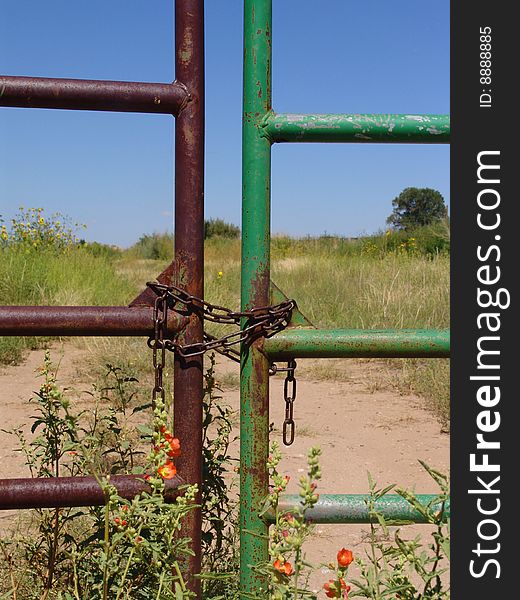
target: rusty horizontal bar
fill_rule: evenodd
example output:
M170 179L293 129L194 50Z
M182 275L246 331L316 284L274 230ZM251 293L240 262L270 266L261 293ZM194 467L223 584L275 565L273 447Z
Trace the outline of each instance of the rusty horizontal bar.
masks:
M95 477L60 477L58 478L36 478L0 479L0 510L94 506L105 505L105 498L101 487ZM150 489L146 481L137 475L115 475L110 477L110 483L114 485L121 497L130 500L137 494ZM175 496L174 492L184 482L178 475L169 480L165 480L167 498Z
M426 330L414 329L392 330L334 329L287 329L264 341L264 349L271 360L280 360L290 358L419 358L449 357L450 349L450 330Z
M324 524L364 524L377 521L370 517L368 506L369 495L360 494L320 494L317 504L306 512L306 518L309 522ZM428 519L398 494L386 494L376 501L374 508L388 520L405 521L416 523L427 523ZM278 507L279 512L287 513L295 510L301 504L302 498L298 495L283 495L280 500ZM432 514L442 509L441 505L434 502L437 496L426 494L418 494L417 499ZM444 507L443 517L446 521L450 515L450 505L449 500ZM268 521L274 521L274 514L271 512L266 515Z
M409 115L387 114L282 114L268 113L263 124L263 133L273 142L339 142L362 143L425 143L429 144L450 143L450 115Z
M82 110L153 113L178 115L191 98L186 86L176 81L170 84L116 81L107 81L51 78L8 76L0 76L0 106L12 107Z
M153 334L153 309L149 307L101 306L0 306L0 336L148 336ZM170 336L180 331L187 324L187 318L170 311L168 315L168 332Z

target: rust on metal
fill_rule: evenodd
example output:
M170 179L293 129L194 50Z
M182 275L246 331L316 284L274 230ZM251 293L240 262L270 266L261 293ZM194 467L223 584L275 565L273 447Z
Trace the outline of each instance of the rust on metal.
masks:
M0 106L11 107L82 110L153 113L178 115L189 102L190 96L185 85L176 81L172 83L152 83L49 78L9 76L0 76Z
M176 78L184 83L190 91L191 101L177 117L175 131L175 267L174 282L192 295L203 298L204 240L204 0L177 0L175 4L175 60ZM188 484L198 484L199 492L196 501L200 504L202 477L202 411L203 389L203 362L201 356L184 359L177 355L175 359L174 376L174 432L183 445L183 453L178 462L178 469ZM187 565L189 589L199 598L201 594L201 580L192 576L201 572L201 510L197 509L189 513L182 530L181 535L191 538L191 549L193 553ZM192 314L189 323L177 340L182 344L203 343L203 323L200 315Z
M153 335L153 309L146 307L105 306L0 306L0 335L5 336L148 336ZM167 329L167 336L174 337L188 322L187 318L170 311Z
M0 479L0 510L92 506L99 506L107 504L102 487L95 477L59 477L57 478L36 478ZM140 475L112 475L109 483L115 486L120 497L130 500L139 493L150 491L150 487ZM165 498L174 499L179 492L175 491L185 482L178 475L169 480L165 480Z

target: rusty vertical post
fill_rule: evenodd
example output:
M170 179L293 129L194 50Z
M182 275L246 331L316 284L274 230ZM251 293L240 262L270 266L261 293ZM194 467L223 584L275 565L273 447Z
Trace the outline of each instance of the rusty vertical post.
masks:
M204 202L204 0L175 0L175 55L176 79L186 85L190 95L189 101L176 119L175 134L175 257L177 282L194 295L203 298ZM178 462L179 471L186 482L199 485L199 500L202 476L202 405L203 389L202 356L183 360L176 355L174 373L174 429L183 446L183 453ZM200 598L200 580L193 578L201 569L201 512L199 508L190 514L184 527L183 534L191 538L194 555L189 560L189 588ZM203 338L203 323L199 317L193 314L180 339L181 343L201 342Z

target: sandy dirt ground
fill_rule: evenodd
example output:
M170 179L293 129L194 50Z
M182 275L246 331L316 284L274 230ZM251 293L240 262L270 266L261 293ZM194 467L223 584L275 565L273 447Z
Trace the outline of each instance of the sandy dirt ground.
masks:
M294 493L300 475L306 472L306 454L309 447L319 445L323 452L321 460L323 477L318 490L324 493L366 493L368 489L367 471L381 487L394 483L424 493L436 493L435 484L419 464L418 459L445 473L449 472L449 435L443 433L436 417L425 408L423 400L414 396L404 396L380 383L378 372L383 367L375 362L341 361L342 376L333 380L312 377L311 361L300 361L297 372L298 380L297 399L295 403L296 439L293 445L283 450L282 472L291 475L289 491ZM22 365L0 369L0 383L1 429L6 430L27 423L32 412L28 400L40 384L35 374L43 359L43 351L35 351L28 354ZM367 526L318 525L317 536L308 549L308 557L313 564L330 562L342 546L350 548L356 553L362 552ZM59 384L77 390L88 389L88 384L82 385L79 366L83 361L86 351L71 344L64 346L54 345L53 360L60 358ZM16 439L0 431L0 478L29 476L22 457L15 449ZM273 437L281 442L281 426L284 414L283 389L283 374L271 378L271 420L274 424ZM235 385L238 379L238 366L222 358L217 364L217 375L226 383L224 397L234 409L239 408L239 393ZM324 569L312 579L317 588L328 578ZM12 513L0 513L0 530L13 518ZM407 527L410 536L426 530L424 526ZM336 361L333 373L337 374L340 361Z

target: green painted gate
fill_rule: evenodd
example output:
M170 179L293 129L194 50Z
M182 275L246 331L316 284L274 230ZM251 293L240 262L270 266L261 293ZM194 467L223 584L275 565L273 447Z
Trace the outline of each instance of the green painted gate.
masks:
M244 86L243 119L242 277L241 292L242 310L270 304L270 213L271 147L273 143L292 142L397 143L449 143L450 121L447 115L331 114L278 114L273 111L271 101L271 58L272 0L245 0L244 27ZM268 560L268 522L259 515L268 492L267 464L269 440L269 365L272 360L288 360L300 357L449 357L449 331L411 330L376 331L347 329L327 330L289 328L268 339L262 338L243 348L241 354L240 476L241 588L243 594L258 592L264 583L251 566ZM314 522L331 523L368 523L368 513L363 495L321 495L312 517ZM420 522L420 518L400 496L388 495L378 508L389 517ZM285 508L298 499L289 497L285 502ZM418 497L426 503L432 498L424 495Z

